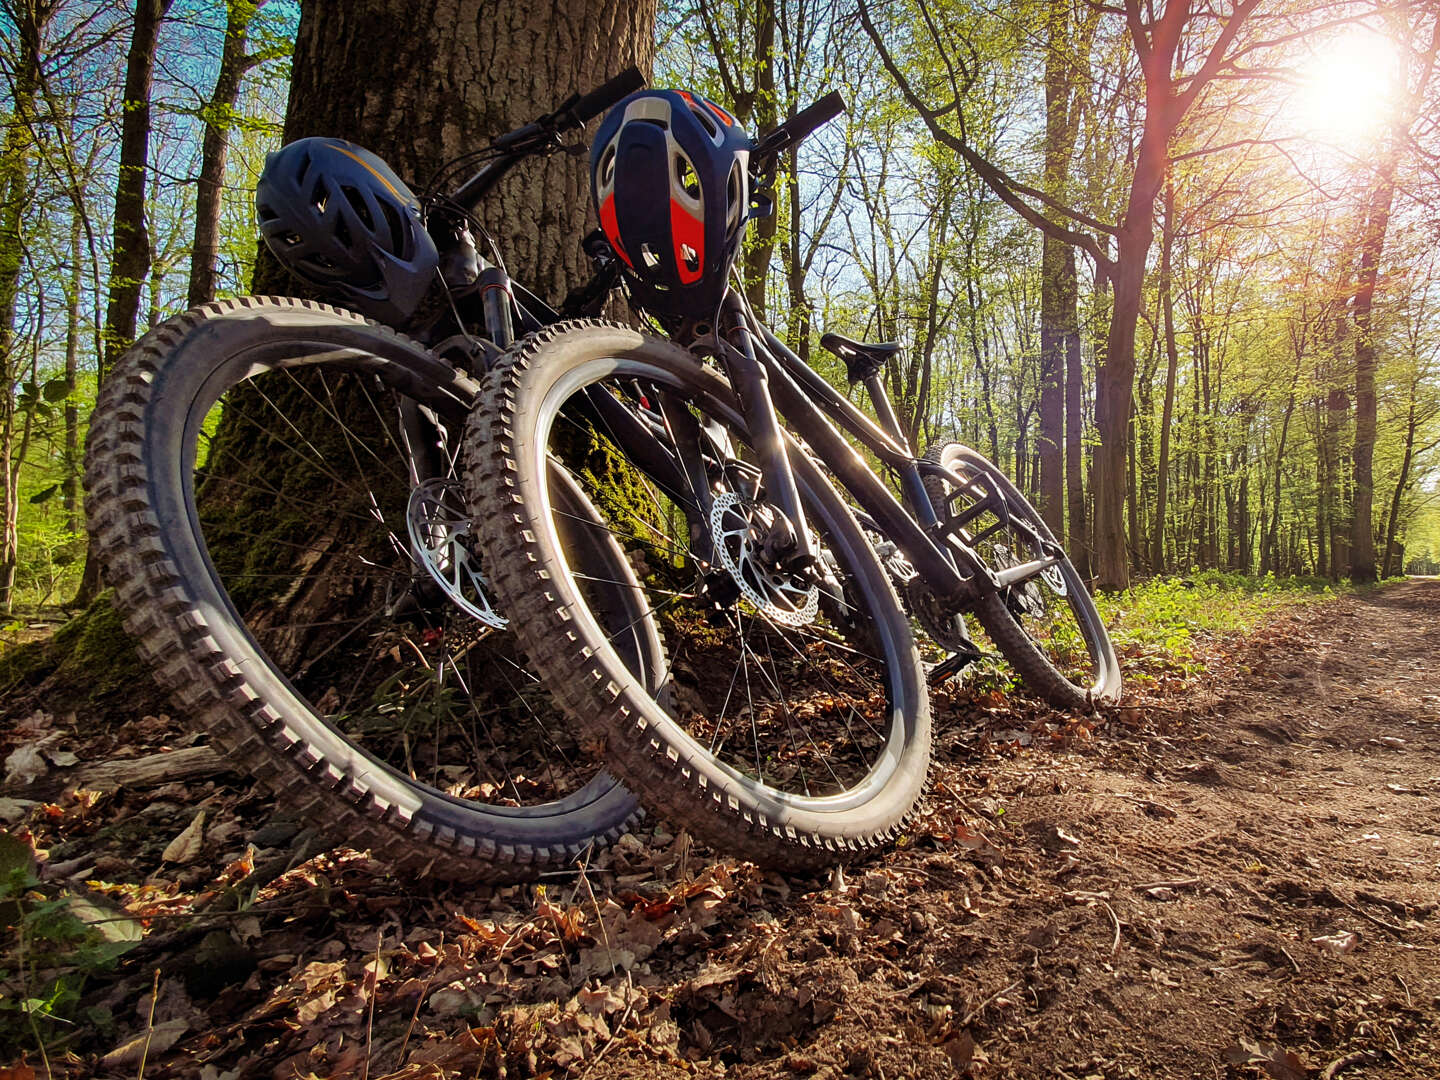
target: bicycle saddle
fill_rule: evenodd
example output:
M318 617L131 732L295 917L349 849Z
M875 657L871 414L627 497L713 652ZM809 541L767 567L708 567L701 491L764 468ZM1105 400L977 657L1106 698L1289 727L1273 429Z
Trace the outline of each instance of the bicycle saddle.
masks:
M842 360L846 365L848 381L852 383L866 379L878 373L889 360L903 351L903 346L896 342L874 343L862 343L835 333L826 333L820 340L821 346Z

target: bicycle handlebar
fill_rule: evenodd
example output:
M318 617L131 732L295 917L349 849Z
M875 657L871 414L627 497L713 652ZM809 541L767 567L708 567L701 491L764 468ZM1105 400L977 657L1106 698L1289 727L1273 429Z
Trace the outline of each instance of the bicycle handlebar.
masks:
M527 155L553 145L554 136L583 125L647 83L639 68L631 66L599 87L583 95L573 94L551 112L532 122L496 138L489 148L500 156L467 180L450 198L463 207L473 207L511 167Z
M790 118L758 140L752 152L752 162L763 168L766 162L791 146L799 142L818 128L846 111L847 105L839 91L832 91Z
M632 66L599 87L579 98L572 107L571 114L579 125L599 115L630 94L643 88L647 80L637 67Z

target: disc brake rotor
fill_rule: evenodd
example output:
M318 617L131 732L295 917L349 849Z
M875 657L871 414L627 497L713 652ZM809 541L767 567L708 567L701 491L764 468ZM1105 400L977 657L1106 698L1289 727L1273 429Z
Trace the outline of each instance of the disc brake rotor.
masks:
M427 572L455 606L491 628L504 629L508 619L496 612L488 594L488 584L471 549L472 537L471 523L464 508L462 484L457 480L437 477L424 481L412 490L407 507L406 520L413 551Z
M732 491L715 496L710 517L710 524L717 559L736 584L747 601L767 618L782 625L799 626L808 624L815 618L819 604L818 587L767 563L760 549L760 537L774 524L776 511L770 506L754 503Z

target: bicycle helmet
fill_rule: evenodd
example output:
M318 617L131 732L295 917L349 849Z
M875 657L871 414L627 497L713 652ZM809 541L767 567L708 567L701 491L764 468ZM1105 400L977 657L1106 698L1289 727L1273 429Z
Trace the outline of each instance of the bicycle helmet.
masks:
M398 327L410 318L435 279L438 257L436 245L422 222L419 200L382 159L359 146L337 138L310 137L295 141L268 155L256 192L256 213L264 240L282 264L306 281L336 291L366 314Z
M624 264L635 303L652 314L678 316L698 321L714 319L749 213L749 137L731 114L695 92L647 90L632 94L614 107L600 128L592 145L591 166L592 193L605 236Z

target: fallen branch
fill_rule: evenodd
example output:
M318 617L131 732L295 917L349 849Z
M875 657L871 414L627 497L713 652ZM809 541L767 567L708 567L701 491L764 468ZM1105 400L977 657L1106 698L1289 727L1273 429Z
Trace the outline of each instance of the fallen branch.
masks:
M144 788L197 779L234 772L234 764L209 746L197 746L170 752L153 754L142 758L103 762L56 770L32 782L23 784L13 783L0 789L0 795L24 795L28 798L53 798L67 788L112 792L124 788Z

